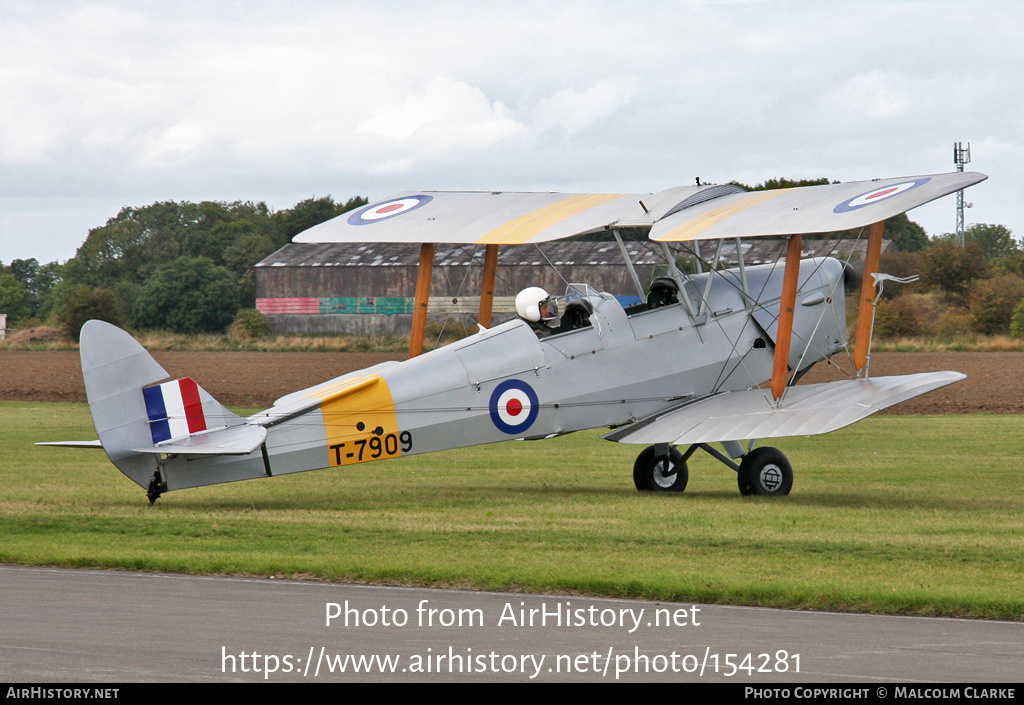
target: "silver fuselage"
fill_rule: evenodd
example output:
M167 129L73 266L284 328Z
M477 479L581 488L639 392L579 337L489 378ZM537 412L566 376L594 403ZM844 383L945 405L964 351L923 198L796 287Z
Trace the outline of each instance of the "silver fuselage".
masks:
M628 424L692 399L723 391L745 390L765 383L771 376L783 272L779 266L746 267L743 289L737 270L691 276L685 287L699 310L692 316L682 303L628 313L613 296L587 290L586 298L593 308L589 326L541 338L523 321L515 320L403 362L385 363L284 397L271 409L249 418L246 423L263 423L278 410L352 378L379 377L389 391L396 427L378 430L379 438L358 435L360 407L346 408L342 412L352 418L352 439L337 435L338 422L328 418L327 405L281 423L269 424L264 452L203 458L180 456L165 459L161 467L169 489L262 477L521 438L539 439L584 429ZM831 258L803 260L796 303L789 368L801 371L847 346L842 264Z

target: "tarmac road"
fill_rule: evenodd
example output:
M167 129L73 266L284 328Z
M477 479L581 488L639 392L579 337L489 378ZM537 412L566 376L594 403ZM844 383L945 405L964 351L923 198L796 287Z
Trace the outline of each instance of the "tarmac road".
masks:
M850 683L870 688L874 697L883 684L941 683L1019 683L1024 669L1024 623L801 612L722 606L272 580L0 566L0 682L40 683L227 682L428 682L581 682L670 681L752 683Z

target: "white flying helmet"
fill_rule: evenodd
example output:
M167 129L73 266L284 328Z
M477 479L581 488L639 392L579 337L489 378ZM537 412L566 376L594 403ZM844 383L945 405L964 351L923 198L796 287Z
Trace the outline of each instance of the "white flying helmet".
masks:
M543 289L539 287L528 287L520 292L516 297L515 302L517 314L522 318L531 322L538 322L542 320L551 320L557 317L557 305L552 297ZM546 302L549 306L549 315L542 317L540 309Z

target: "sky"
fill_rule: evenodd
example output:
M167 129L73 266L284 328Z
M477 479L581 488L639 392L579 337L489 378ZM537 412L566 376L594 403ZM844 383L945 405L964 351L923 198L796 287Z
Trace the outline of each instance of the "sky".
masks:
M695 181L757 183L773 177L854 180L954 172L953 142L971 143L971 169L990 177L966 192L966 223L1000 223L1024 237L1024 88L1024 4L1016 0L911 0L820 2L809 0L366 1L34 1L0 0L0 262L34 257L42 263L71 259L88 234L123 208L163 201L261 201L278 211L309 197L367 197L373 202L406 190L546 190L646 194ZM956 229L956 198L950 196L909 212L933 236Z

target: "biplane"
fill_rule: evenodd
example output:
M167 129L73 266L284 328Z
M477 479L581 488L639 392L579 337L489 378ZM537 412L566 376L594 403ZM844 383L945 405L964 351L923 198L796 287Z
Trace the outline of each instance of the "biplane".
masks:
M50 444L104 449L113 464L147 491L151 503L170 490L343 466L513 439L545 439L585 429L608 428L604 440L645 446L632 468L635 487L643 491L683 492L688 482L687 460L700 449L735 470L742 495L785 495L791 491L794 470L782 451L758 444L762 439L829 433L892 405L964 378L954 371L875 377L869 375L870 340L884 220L986 179L982 173L952 173L751 192L732 186L689 185L647 195L409 191L346 213L297 235L295 242L402 242L422 245L409 359L373 366L284 396L267 409L244 419L225 408L189 377L168 381L168 373L127 333L103 321L88 321L81 331L81 359L85 388L99 440ZM617 239L641 299L626 307L614 296L583 283L568 283L558 316L541 335L520 317L492 327L490 306L500 245L542 243L583 234L609 232ZM486 245L479 333L423 354L421 352L435 243ZM802 233L825 233L867 228L867 246L849 379L828 383L796 384L811 366L848 349L844 286L851 282L849 265L832 256L802 258ZM665 257L666 272L645 286L635 274L619 233L625 228L641 229ZM722 265L722 247L752 237L788 237L784 263ZM684 268L674 247L688 246L695 253L706 240L716 253Z

